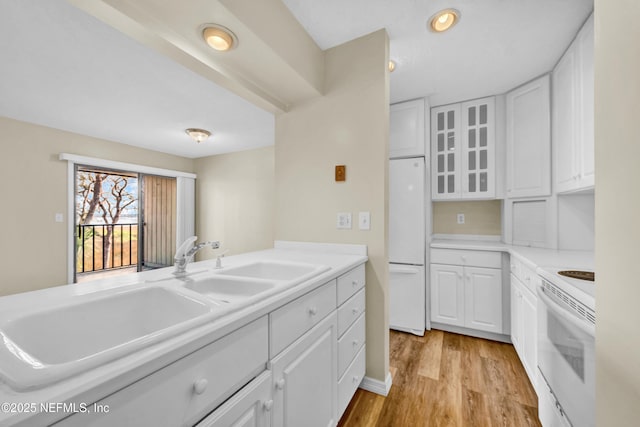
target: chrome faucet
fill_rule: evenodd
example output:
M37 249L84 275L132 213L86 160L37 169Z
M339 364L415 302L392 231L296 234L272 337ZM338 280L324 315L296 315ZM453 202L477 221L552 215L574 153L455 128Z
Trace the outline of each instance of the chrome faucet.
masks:
M195 254L204 247L209 246L213 249L217 249L221 246L219 241L211 241L203 242L193 246L187 250L187 248L197 240L197 236L192 236L185 241L177 250L174 258L175 264L175 268L174 275L180 277L186 275L186 268L189 262L191 262Z

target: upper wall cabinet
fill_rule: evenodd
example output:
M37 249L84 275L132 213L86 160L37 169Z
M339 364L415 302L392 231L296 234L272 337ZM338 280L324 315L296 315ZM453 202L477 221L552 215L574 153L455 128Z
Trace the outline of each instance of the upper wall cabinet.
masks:
M507 126L506 141L507 198L547 196L551 194L550 93L549 76L547 75L515 89L506 94L506 122Z
M585 24L574 41L559 62L553 72L553 119L552 124L554 151L554 164L555 188L558 193L576 191L591 188L595 185L594 148L594 28L592 15Z
M425 103L424 99L419 99L391 105L390 110L389 158L420 156L425 156Z
M431 112L432 170L432 200L459 199L494 199L496 194L495 175L495 97L490 97L462 103L433 108Z

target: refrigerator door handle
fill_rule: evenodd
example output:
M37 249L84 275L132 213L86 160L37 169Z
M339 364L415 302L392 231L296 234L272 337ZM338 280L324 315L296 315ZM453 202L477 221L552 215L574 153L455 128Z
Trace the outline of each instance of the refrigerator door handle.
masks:
M389 268L389 273L404 274L418 274L420 271L420 267L406 266L390 265Z

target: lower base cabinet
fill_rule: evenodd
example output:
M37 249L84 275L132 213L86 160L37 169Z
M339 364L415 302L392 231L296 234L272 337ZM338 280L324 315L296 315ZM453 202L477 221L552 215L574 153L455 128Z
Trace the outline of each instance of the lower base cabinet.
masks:
M511 274L511 293L512 297L511 302L512 329L511 334L513 344L534 388L536 387L537 371L536 373L537 361L537 298L517 277Z
M337 359L337 316L335 310L297 341L275 358L271 364L273 375L273 426L286 426L325 427L337 424L337 380L336 373L338 368Z
M59 421L55 426L125 426L270 427L324 427L336 425L365 375L365 270L362 264L287 304L151 374L100 400L96 403L110 409L107 413L76 414Z
M266 371L254 380L215 411L195 426L198 427L269 427L271 424L271 414L273 406L273 401L271 397L272 376L270 371Z

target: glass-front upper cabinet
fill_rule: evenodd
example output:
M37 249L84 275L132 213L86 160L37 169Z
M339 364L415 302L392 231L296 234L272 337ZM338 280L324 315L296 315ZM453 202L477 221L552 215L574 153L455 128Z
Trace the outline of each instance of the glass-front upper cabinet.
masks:
M431 121L432 131L432 200L455 199L495 199L495 97L490 97L471 101L433 108Z
M432 109L432 120L431 118L433 151L432 154L432 190L433 198L443 199L454 198L459 198L460 190L459 176L460 164L460 157L458 153L460 148L459 124L460 108L460 104L450 106L440 107Z

